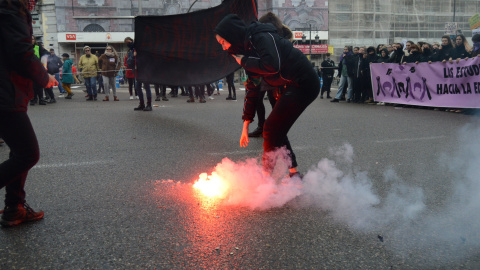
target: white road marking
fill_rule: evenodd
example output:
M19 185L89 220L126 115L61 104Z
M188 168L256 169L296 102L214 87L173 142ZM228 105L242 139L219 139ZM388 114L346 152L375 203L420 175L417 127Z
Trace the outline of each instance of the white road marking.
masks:
M430 137L425 137L413 138L395 139L379 141L374 141L377 143L386 143L399 142L414 141L431 140L441 139L447 137L445 136L434 136Z
M102 160L98 161L94 161L80 162L64 163L44 164L40 164L33 167L32 169L37 169L54 168L71 167L86 166L97 165L114 163L114 161L112 160Z

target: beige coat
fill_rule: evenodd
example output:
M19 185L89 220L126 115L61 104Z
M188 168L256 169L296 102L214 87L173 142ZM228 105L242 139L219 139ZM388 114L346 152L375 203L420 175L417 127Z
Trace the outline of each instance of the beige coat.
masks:
M88 58L85 54L80 57L78 65L80 69L82 69L81 73L84 78L95 77L97 76L97 71L99 71L98 59L96 55L91 54Z

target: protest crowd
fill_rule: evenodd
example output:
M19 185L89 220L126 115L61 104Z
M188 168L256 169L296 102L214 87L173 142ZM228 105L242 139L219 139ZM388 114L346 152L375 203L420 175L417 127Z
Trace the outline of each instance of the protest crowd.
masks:
M344 46L344 51L340 58L338 66L328 57L321 65L317 72L322 76L323 84L320 98L323 99L324 92L327 92L327 98L332 98L331 102L337 103L344 100L348 103L364 103L376 105L392 105L396 107L407 107L411 105L397 104L392 104L374 101L372 88L370 64L375 63L395 63L400 64L428 62L458 63L469 58L478 57L480 54L480 35L476 34L472 38L473 47L462 34L456 36L454 41L449 35L442 36L440 44L436 42L432 44L420 41L416 43L412 41L408 41L404 44L400 43L386 44L381 44L377 46L363 47ZM330 90L332 81L335 77L334 70L339 78L338 87L338 91L335 97L330 97ZM423 107L429 109L441 110L460 113L463 112L467 113L473 111L459 108L445 108Z

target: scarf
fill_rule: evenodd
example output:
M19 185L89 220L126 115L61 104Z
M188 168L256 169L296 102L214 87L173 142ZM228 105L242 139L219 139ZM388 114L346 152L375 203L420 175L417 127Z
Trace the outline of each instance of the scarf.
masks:
M480 50L480 42L475 42L477 43L473 43L473 50L474 52Z
M105 55L109 57L115 57L115 54L112 52L105 52Z

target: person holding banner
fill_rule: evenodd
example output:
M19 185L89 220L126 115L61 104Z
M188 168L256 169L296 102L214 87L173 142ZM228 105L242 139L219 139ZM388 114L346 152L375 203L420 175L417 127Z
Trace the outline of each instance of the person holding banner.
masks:
M476 57L480 55L480 34L475 34L472 38L473 46L471 55L472 57Z
M449 62L452 63L454 58L458 64L461 59L467 59L471 56L470 53L472 51L472 47L469 44L464 35L457 35L455 43L455 47L452 51L451 58L450 56Z
M279 35L276 28L271 24L265 24L258 22L253 22L248 28L240 17L234 14L229 14L215 27L216 40L222 45L223 50L227 50L248 73L249 79L246 86L247 90L244 105L244 109L242 118L244 121L242 134L240 140L240 147L247 147L249 142L248 133L248 126L252 122L260 89L260 80L265 80L269 85L279 87L276 92L277 102L265 122L263 132L264 141L263 166L266 173L271 173L277 163L272 154L276 149L285 147L289 144L287 133L301 114L318 96L320 89L320 82L310 62L301 51L293 47L292 43ZM290 177L300 177L297 167L297 163L292 151L288 151L291 163L289 167Z

